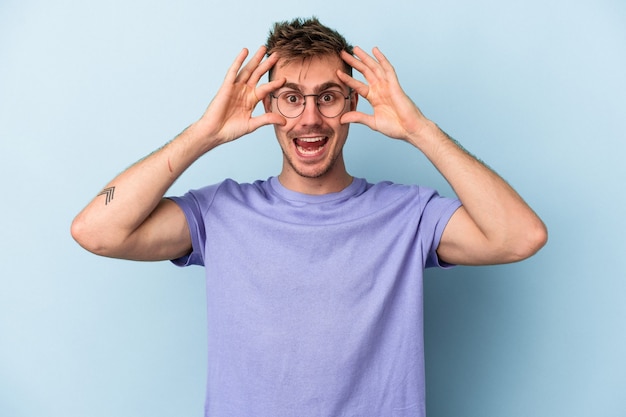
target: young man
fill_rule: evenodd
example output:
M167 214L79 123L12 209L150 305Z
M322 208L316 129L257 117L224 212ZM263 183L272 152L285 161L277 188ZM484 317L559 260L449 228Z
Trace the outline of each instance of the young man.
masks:
M208 323L208 378L206 416L424 416L425 410L422 305L422 276L424 267L456 264L477 265L513 262L529 257L543 246L548 236L543 223L505 181L465 151L422 114L401 88L392 66L377 48L372 57L314 19L276 23L267 43L244 66L247 50L241 52L228 72L225 81L203 116L168 144L119 175L74 219L72 236L89 251L105 256L141 260L171 260L180 265L200 264L206 268ZM459 200L440 197L433 189L387 183L371 184L346 172L342 151L351 123L361 123L389 137L408 142L424 153L454 188ZM248 185L229 180L193 191L181 197L162 198L177 177L207 151L272 123L284 156L280 175ZM360 96L372 104L373 115L356 111ZM253 108L262 100L266 113L252 118ZM365 76L365 84L351 77L353 68ZM258 86L260 78L269 71L270 82Z

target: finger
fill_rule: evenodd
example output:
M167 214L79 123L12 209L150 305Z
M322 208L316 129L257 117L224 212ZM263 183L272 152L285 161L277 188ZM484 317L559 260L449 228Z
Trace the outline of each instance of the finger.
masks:
M230 82L234 82L236 79L240 69L248 54L248 51L245 47L238 55L235 60L231 65L229 69L226 74L225 81Z
M393 66L383 53L382 53L378 47L373 48L373 53L376 58L381 66L381 67L387 71L395 74L395 70Z
M357 46L358 47L354 47L354 60L358 63L359 67L358 66L359 71L365 75L369 72L373 74L375 69L378 65L377 61L368 54L361 48Z
M283 86L286 82L286 78L281 78L262 85L255 89L255 94L260 101L273 91L277 90Z
M354 50L355 54L363 64L364 64L368 71L380 78L384 78L384 71L382 67L379 62L359 47L355 47ZM377 55L377 54L382 55L381 51L376 52L377 48L374 48L374 54ZM367 74L363 73L367 79Z
M244 82L244 83L248 82L251 76L254 72L265 55L266 48L262 45L252 57L249 61L239 72L234 82Z
M342 51L341 54L342 59L349 65L353 68L357 70L359 72L365 75L365 71L367 71L367 68L365 64L354 56L350 54L345 51ZM355 49L356 51L356 46Z
M254 131L263 126L272 124L276 125L280 125L282 126L286 124L286 119L282 116L276 113L270 113L265 113L262 115L254 117L249 120L249 133Z
M356 111L349 111L351 112L344 113L339 121L343 124L353 123L357 123L362 124L374 130L375 130L375 119L372 115L368 115L364 113Z
M278 54L273 54L263 61L255 68L248 81L248 85L256 85L264 74L265 74L275 65L279 58Z
M384 73L377 62L360 48L355 46L354 51L356 57L346 53L342 55L342 58L350 65L362 74L369 83L372 84L378 80L385 77Z
M341 70L337 70L337 74L341 81L356 92L363 97L367 99L369 92L369 86L362 82L355 79Z

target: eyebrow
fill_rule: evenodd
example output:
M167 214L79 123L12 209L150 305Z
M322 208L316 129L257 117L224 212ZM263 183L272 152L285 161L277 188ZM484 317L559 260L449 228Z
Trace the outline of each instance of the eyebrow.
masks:
M314 87L313 90L315 93L327 90L333 87L335 87L343 91L344 88L345 87L335 82L327 82ZM282 88L292 89L302 93L302 89L299 84L287 82L283 86Z

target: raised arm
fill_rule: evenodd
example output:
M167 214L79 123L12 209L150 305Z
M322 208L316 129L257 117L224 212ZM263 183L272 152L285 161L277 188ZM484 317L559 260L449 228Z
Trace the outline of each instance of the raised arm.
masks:
M384 55L375 47L372 57L359 48L355 48L355 57L344 52L342 56L347 63L364 75L367 83L360 82L343 73L339 73L340 78L360 95L367 99L373 107L373 114L369 115L359 112L349 112L342 116L342 123L361 123L390 137L403 140L418 148L433 164L451 185L462 203L462 207L453 215L445 229L437 251L440 259L453 264L477 265L505 263L519 261L532 255L544 245L547 239L547 231L542 221L507 182L486 166L463 149L434 123L426 118L400 87L395 71Z
M177 258L191 252L191 241L186 220L182 211L175 203L162 197L178 177L194 162L211 149L249 133L266 124L283 124L285 119L275 113L266 113L257 117L252 117L252 112L259 101L285 81L280 79L257 87L260 78L276 63L277 57L269 57L264 61L265 48L261 47L244 67L248 51L244 49L231 66L219 91L201 118L166 145L135 164L112 180L75 218L71 227L72 236L82 246L93 253L110 257L139 260L164 260Z

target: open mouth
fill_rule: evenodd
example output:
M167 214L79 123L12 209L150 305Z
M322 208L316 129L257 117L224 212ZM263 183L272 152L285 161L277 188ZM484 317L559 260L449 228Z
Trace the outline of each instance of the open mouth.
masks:
M313 156L318 154L322 152L324 147L328 141L328 137L318 136L320 137L314 137L296 138L293 140L297 150L301 155L306 156Z

